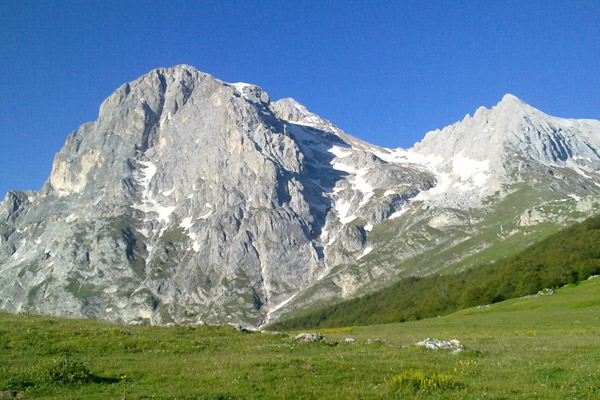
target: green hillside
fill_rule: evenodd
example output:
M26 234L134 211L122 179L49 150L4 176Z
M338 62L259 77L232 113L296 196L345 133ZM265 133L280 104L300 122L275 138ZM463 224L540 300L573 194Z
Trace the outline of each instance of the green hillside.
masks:
M578 282L600 272L600 216L596 216L565 229L515 255L503 259L491 264L466 270L455 274L406 278L391 286L361 297L335 304L316 311L274 324L271 328L282 330L390 323L439 316L472 306L494 303L508 299L533 294L545 288L557 288L566 284Z
M561 288L553 295L511 300L480 309L472 308L444 317L394 324L333 329L322 331L326 339L317 343L297 343L288 334L242 333L230 327L189 326L169 328L113 325L88 321L24 315L0 314L0 398L45 399L429 399L595 399L600 395L600 278ZM461 340L466 349L458 354L441 350L427 350L413 344L427 337ZM343 339L349 335L358 341L354 344L344 344ZM369 339L382 339L368 344Z

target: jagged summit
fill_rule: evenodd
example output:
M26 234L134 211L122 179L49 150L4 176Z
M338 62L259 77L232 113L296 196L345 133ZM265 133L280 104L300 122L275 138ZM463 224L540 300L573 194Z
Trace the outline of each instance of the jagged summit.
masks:
M598 157L589 149L598 147L598 138L594 135L589 135L590 130L595 130L598 123L584 120L570 120L549 116L507 93L498 104L490 109L480 107L474 115L441 130L437 130L427 133L424 139L413 147L417 151L449 157L459 153L468 154L473 158L481 160L500 160L509 152L524 152L535 159L544 163L563 162L577 155L594 158Z
M516 96L512 94L508 93L506 93L502 98L498 105L524 105L528 106L528 105Z
M304 106L294 99L289 97L278 100L272 104L272 108L278 117L284 120L295 123L324 128L331 128L331 123L323 119L317 115L311 112Z
M567 120L548 116L508 94L492 109L480 108L473 116L448 127L431 132L411 149L385 149L353 137L289 97L273 102L265 91L250 83L226 83L185 64L169 68L159 68L119 88L101 104L98 120L84 124L69 136L54 161L50 177L40 192L10 192L0 204L0 309L138 323L240 322L257 327L297 308L340 297L348 297L391 282L404 274L428 274L495 244L490 238L518 235L537 221L553 221L558 226L590 211L597 195L600 166L600 122L588 120ZM504 200L509 195L520 200L507 207ZM504 210L492 218L494 209ZM448 262L435 255L446 254Z
M495 118L499 121L504 120L504 124L517 123L522 119L532 118L536 119L540 118L544 119L550 117L550 116L544 113L515 96L511 94L506 94L498 103L489 110L493 116Z

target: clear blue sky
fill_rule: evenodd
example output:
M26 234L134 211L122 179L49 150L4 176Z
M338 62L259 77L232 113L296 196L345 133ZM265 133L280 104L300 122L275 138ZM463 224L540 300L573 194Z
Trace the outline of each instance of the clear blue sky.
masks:
M54 154L59 151L67 135L84 122L96 119L100 102L121 85L155 68L187 63L224 81L256 83L274 98L292 97L356 137L387 147L409 147L430 130L453 123L480 106L492 107L507 91L553 116L600 119L600 1L400 1L225 1L60 1L30 1L0 0L0 196L10 189L39 189L49 174Z

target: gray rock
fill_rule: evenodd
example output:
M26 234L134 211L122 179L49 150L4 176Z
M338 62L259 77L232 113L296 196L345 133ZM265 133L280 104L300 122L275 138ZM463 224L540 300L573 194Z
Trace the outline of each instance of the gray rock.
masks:
M349 337L348 337L344 339L343 343L346 344L354 344L358 342L353 338Z
M455 339L449 340L437 340L435 339L427 338L422 341L416 343L415 345L418 346L424 347L429 350L452 350L454 354L460 352L464 350L463 344L459 341Z
M553 295L555 291L549 288L545 288L537 292L537 295L541 295L539 296L546 295Z
M321 334L317 333L301 333L297 335L294 338L295 341L304 342L317 342L323 340L323 336Z

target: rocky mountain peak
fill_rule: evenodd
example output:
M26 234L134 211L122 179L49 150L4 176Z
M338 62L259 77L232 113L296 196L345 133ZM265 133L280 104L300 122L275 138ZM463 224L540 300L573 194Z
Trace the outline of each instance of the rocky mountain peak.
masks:
M304 106L294 99L290 97L279 100L273 103L272 107L277 116L287 121L303 123L317 123L320 118L307 110Z
M439 155L448 159L459 153L477 160L489 160L501 170L505 157L517 154L523 154L545 164L563 163L575 156L599 158L590 148L597 148L598 138L588 133L594 130L597 123L583 120L568 120L550 116L534 108L511 94L506 94L498 104L490 109L480 107L471 118L469 114L461 121L442 129L429 132L421 142L415 144L414 149L422 153Z
M529 107L529 105L514 95L509 93L506 93L502 98L500 102L498 103L496 107L503 106L524 106Z
M233 87L246 99L254 103L260 103L264 105L269 105L270 101L269 95L265 92L259 86L242 82L229 84Z
M0 310L25 311L135 323L242 322L256 327L291 309L338 296L347 297L370 285L381 285L405 272L403 263L428 252L446 251L457 243L473 239L488 214L482 210L495 207L503 198L491 196L501 191L510 192L520 179L565 204L565 200L594 194L599 169L600 121L568 120L547 116L508 94L492 109L481 108L461 122L429 133L411 149L385 149L354 138L289 97L271 103L268 94L255 84L224 82L184 64L169 68L160 68L120 87L100 105L99 118L70 134L54 161L51 175L41 192L10 192L0 204ZM473 254L474 249L489 245L481 241L457 251L456 260ZM501 222L511 226L525 210L517 210ZM416 262L427 266L409 272L418 274L441 263ZM531 210L540 196L529 196L523 200Z

